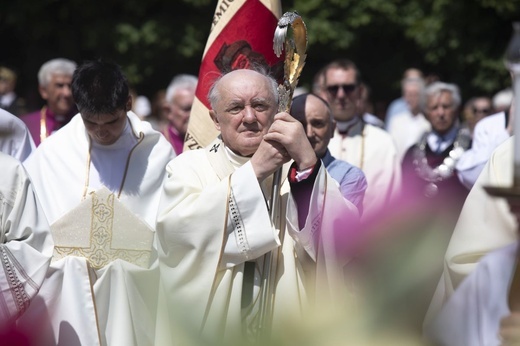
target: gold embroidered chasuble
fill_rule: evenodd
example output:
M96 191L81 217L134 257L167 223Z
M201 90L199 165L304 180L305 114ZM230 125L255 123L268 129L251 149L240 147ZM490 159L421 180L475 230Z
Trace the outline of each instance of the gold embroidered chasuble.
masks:
M57 260L71 255L87 258L91 267L98 270L116 259L120 259L143 268L149 268L154 232L150 227L127 208L107 189L103 187L97 191L90 193L85 200L54 223L51 228L55 243L53 259Z

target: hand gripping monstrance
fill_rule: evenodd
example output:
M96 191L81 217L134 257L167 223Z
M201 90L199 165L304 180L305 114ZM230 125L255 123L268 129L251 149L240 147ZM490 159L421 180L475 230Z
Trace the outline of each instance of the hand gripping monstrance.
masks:
M283 84L278 85L279 101L278 112L289 112L292 101L292 97L305 62L307 45L307 34L306 27L302 19L297 12L286 12L280 19L274 34L273 43L273 48L275 53L279 58L284 49L285 51ZM280 253L282 246L278 249L268 253L264 257L264 262L262 274L262 288L260 300L259 334L264 337L270 333L274 300L277 261L273 261L273 256L280 257ZM270 207L270 213L271 219L274 225L276 218L276 213L278 209L281 178L281 168L274 173ZM281 242L283 242L284 229L280 231Z

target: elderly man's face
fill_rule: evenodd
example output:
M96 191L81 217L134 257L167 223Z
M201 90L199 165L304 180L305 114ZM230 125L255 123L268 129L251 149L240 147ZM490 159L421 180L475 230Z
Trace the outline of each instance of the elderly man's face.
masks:
M426 115L432 126L432 129L441 135L447 133L453 126L457 118L456 106L454 106L452 94L446 91L444 91L439 94L430 96L429 95L426 106Z
M42 97L46 102L51 111L59 115L66 115L72 110L74 103L72 96L71 89L72 76L63 74L52 74L50 82L45 86L40 86L39 90Z
M179 89L175 94L170 101L167 108L167 115L168 119L171 124L181 135L185 135L187 131L190 114L194 99L195 94L194 90L186 89Z
M414 83L410 83L404 88L403 93L404 98L410 110L414 115L419 113L420 111L420 102L421 88L418 84Z
M222 77L217 86L220 97L214 109L210 112L217 128L221 132L222 138L227 147L237 154L244 156L250 156L254 154L269 129L277 109L273 90L268 79L259 73L251 70L235 70Z
M335 127L335 123L332 119L328 108L325 103L313 95L309 94L305 99L301 98L297 98L293 103L291 110L291 114L304 126L307 137L312 146L317 157L320 158L324 156L331 138L333 137Z

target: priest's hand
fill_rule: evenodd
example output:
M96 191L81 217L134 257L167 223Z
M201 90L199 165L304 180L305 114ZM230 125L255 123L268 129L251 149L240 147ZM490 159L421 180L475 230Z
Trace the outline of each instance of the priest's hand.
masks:
M273 123L269 129L268 133L264 136L264 140L271 141L281 144L285 149L291 158L296 162L298 170L302 171L315 165L317 161L316 155L308 139L304 129L300 122L287 113L283 112L275 115Z
M286 162L290 161L291 157L285 148L279 143L275 141L264 140L263 139L250 161L259 182L261 182L270 175L272 174Z
M311 145L308 140L303 127L299 122L287 113L282 112L275 115L273 123L255 153L252 157L251 162L259 181L261 181L274 172L284 164L292 159L295 161L300 171L314 166L317 162L317 158Z

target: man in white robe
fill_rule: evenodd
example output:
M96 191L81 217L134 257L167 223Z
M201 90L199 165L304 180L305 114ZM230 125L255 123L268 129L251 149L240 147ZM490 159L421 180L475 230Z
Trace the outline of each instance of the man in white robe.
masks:
M328 147L332 155L338 159L343 160L361 169L365 175L368 185L366 191L363 206L363 219L369 221L378 217L379 212L389 206L390 202L399 195L401 184L401 167L396 147L392 138L387 132L375 126L365 123L360 115L361 93L361 77L356 65L350 60L338 60L330 63L324 68L324 94L332 109L337 125L334 135L330 142Z
M426 337L436 345L451 346L467 345L478 346L518 345L519 339L508 340L503 337L508 335L501 328L501 321L512 314L508 305L508 296L516 262L518 244L511 244L492 252L482 258L474 270L459 286L448 300L426 332ZM520 327L517 323L510 326L518 330Z
M511 136L513 128L510 114L513 112L502 112L487 116L476 123L474 128L472 144L471 148L462 155L456 165L459 179L468 189L472 188L478 178L489 158L498 145L502 143Z
M14 115L0 108L0 151L12 156L18 160L23 161L31 154L35 147L35 145L28 129L24 122Z
M25 164L39 195L55 239L55 250L52 264L39 295L41 304L34 307L22 322L27 327L37 330L38 342L42 344L93 345L151 345L154 341L156 304L158 285L157 253L153 245L155 221L166 165L174 156L171 146L162 135L131 112L131 100L126 79L117 65L100 61L86 62L74 72L72 83L72 93L80 111L67 125L43 142Z
M394 140L398 154L400 162L405 154L408 148L418 142L423 134L431 130L431 125L421 110L420 98L424 90L425 85L423 78L407 78L402 81L403 92L407 106L403 111L393 114L390 121L387 125L387 130Z
M7 338L12 330L12 323L24 313L36 295L44 279L51 260L53 244L50 231L45 217L26 172L21 163L10 156L0 152L0 166L2 170L0 177L0 260L2 264L0 272L0 343L7 342Z
M262 337L265 328L278 332L286 323L297 324L311 301L321 302L336 297L347 298L339 285L334 285L334 281L342 281L343 245L354 241L349 232L349 222L356 222L358 215L354 205L342 197L340 190L317 158L300 123L286 113L276 113L277 103L276 81L254 70L236 70L225 75L214 84L209 97L212 108L210 113L221 136L205 148L186 152L170 162L157 222L161 273L171 325L192 333L192 339L207 337L213 342L221 336L239 343L244 334ZM258 310L262 310L264 259L267 253L272 253L271 284L272 309L265 322L259 321ZM279 205L272 222L269 215L272 173L283 166ZM333 302L342 307L340 299ZM178 340L178 334L171 340ZM292 161L291 167L285 164Z
M444 269L428 311L425 322L426 327L433 320L443 305L449 298L464 279L468 275L474 270L481 257L494 250L515 242L518 237L516 221L505 199L490 196L482 186L511 187L513 179L513 137L510 137L495 150L483 170L469 194L464 205L444 257Z

